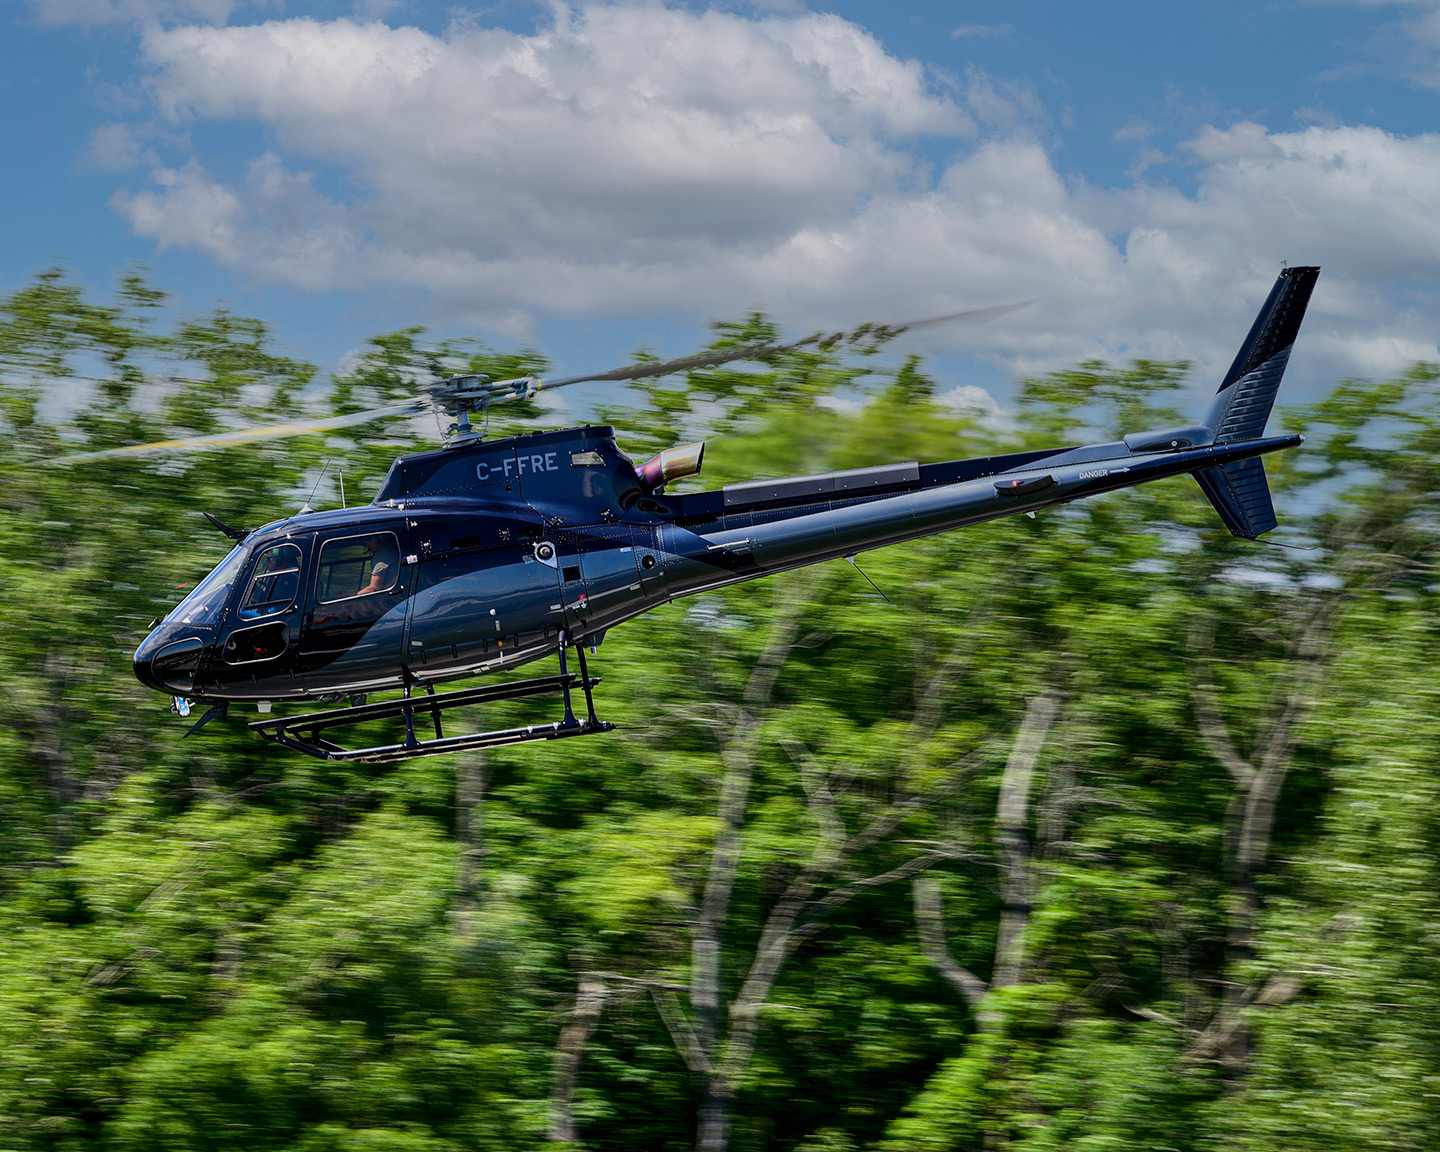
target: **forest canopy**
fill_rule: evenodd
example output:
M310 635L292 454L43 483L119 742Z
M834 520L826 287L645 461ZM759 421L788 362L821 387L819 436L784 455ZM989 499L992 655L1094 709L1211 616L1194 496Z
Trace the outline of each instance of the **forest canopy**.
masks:
M0 1148L449 1152L554 1148L936 1152L989 1149L1423 1150L1440 1147L1440 574L1440 366L1425 363L1390 381L1347 380L1271 422L1307 436L1305 447L1266 460L1282 526L1261 543L1231 539L1188 476L867 554L857 570L840 561L676 602L612 631L594 660L611 735L372 767L294 758L227 722L182 742L186 724L131 676L130 655L148 627L229 548L199 513L250 526L313 506L368 499L396 454L433 445L433 434L402 424L176 456L44 467L62 454L388 403L431 374L542 371L544 359L409 329L375 337L349 370L330 377L277 349L265 323L224 310L183 318L137 273L104 300L50 271L0 303L0 1107ZM932 461L1090 440L1187 421L1184 363L1089 364L1020 382L1007 418L946 407L920 359L889 354L882 341L862 348L811 348L644 383L605 416L637 459L685 439L714 436L698 486L907 460ZM774 337L768 319L717 324L712 348ZM496 433L561 422L528 404L495 411Z

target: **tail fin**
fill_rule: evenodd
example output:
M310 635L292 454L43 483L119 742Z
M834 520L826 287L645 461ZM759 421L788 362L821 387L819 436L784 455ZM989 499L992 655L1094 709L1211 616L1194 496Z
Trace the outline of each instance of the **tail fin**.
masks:
M1283 269L1223 382L1203 423L1213 431L1215 444L1252 439L1262 436L1320 268L1297 267ZM1263 464L1256 457L1196 472L1196 480L1233 535L1252 540L1277 525Z

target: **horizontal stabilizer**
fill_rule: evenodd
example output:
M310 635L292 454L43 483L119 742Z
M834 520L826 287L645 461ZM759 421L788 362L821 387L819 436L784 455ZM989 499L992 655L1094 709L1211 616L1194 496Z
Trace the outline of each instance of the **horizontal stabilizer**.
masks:
M1237 461L1193 473L1202 489L1232 534L1243 539L1253 539L1278 526L1262 460L1256 457Z

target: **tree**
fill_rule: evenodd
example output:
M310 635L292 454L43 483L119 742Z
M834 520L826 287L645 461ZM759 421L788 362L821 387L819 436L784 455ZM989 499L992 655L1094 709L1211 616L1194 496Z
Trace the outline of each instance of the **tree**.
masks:
M289 758L218 723L193 740L130 675L129 655L145 629L227 546L196 511L250 526L299 507L368 492L396 453L434 438L405 424L168 460L105 461L80 471L39 466L62 452L384 403L442 370L514 375L540 362L410 330L377 337L350 368L317 390L314 369L271 348L264 325L226 311L175 320L160 293L131 276L107 304L49 273L6 299L0 319L0 457L8 505L0 536L0 1143L21 1148L322 1149L659 1148L827 1148L1426 1149L1436 1128L1433 665L1439 439L1433 366L1381 385L1350 382L1288 420L1310 439L1270 474L1287 509L1278 547L1228 540L1188 478L947 535L685 601L613 629L594 665L619 733L374 769ZM718 429L703 484L906 459L948 459L1170 424L1179 364L1087 365L1023 384L1013 428L997 431L941 407L918 360L888 357L880 331L861 341L644 383L618 420L637 455ZM719 329L720 344L773 337L763 316ZM542 412L497 408L496 431L532 426ZM500 704L484 720L504 726L521 704Z

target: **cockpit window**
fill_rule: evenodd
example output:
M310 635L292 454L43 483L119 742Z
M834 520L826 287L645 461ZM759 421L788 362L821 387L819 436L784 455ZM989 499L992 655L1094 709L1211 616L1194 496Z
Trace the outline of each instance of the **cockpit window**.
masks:
M241 618L252 619L272 615L283 611L291 605L298 591L303 556L300 549L294 544L285 543L274 546L261 553L257 559L248 591L239 612Z
M398 580L400 564L398 542L392 532L378 532L368 535L327 541L322 548L317 581L317 601L325 603L390 591Z
M214 624L226 602L230 589L244 561L246 552L244 545L239 545L166 616L166 621L200 625Z

